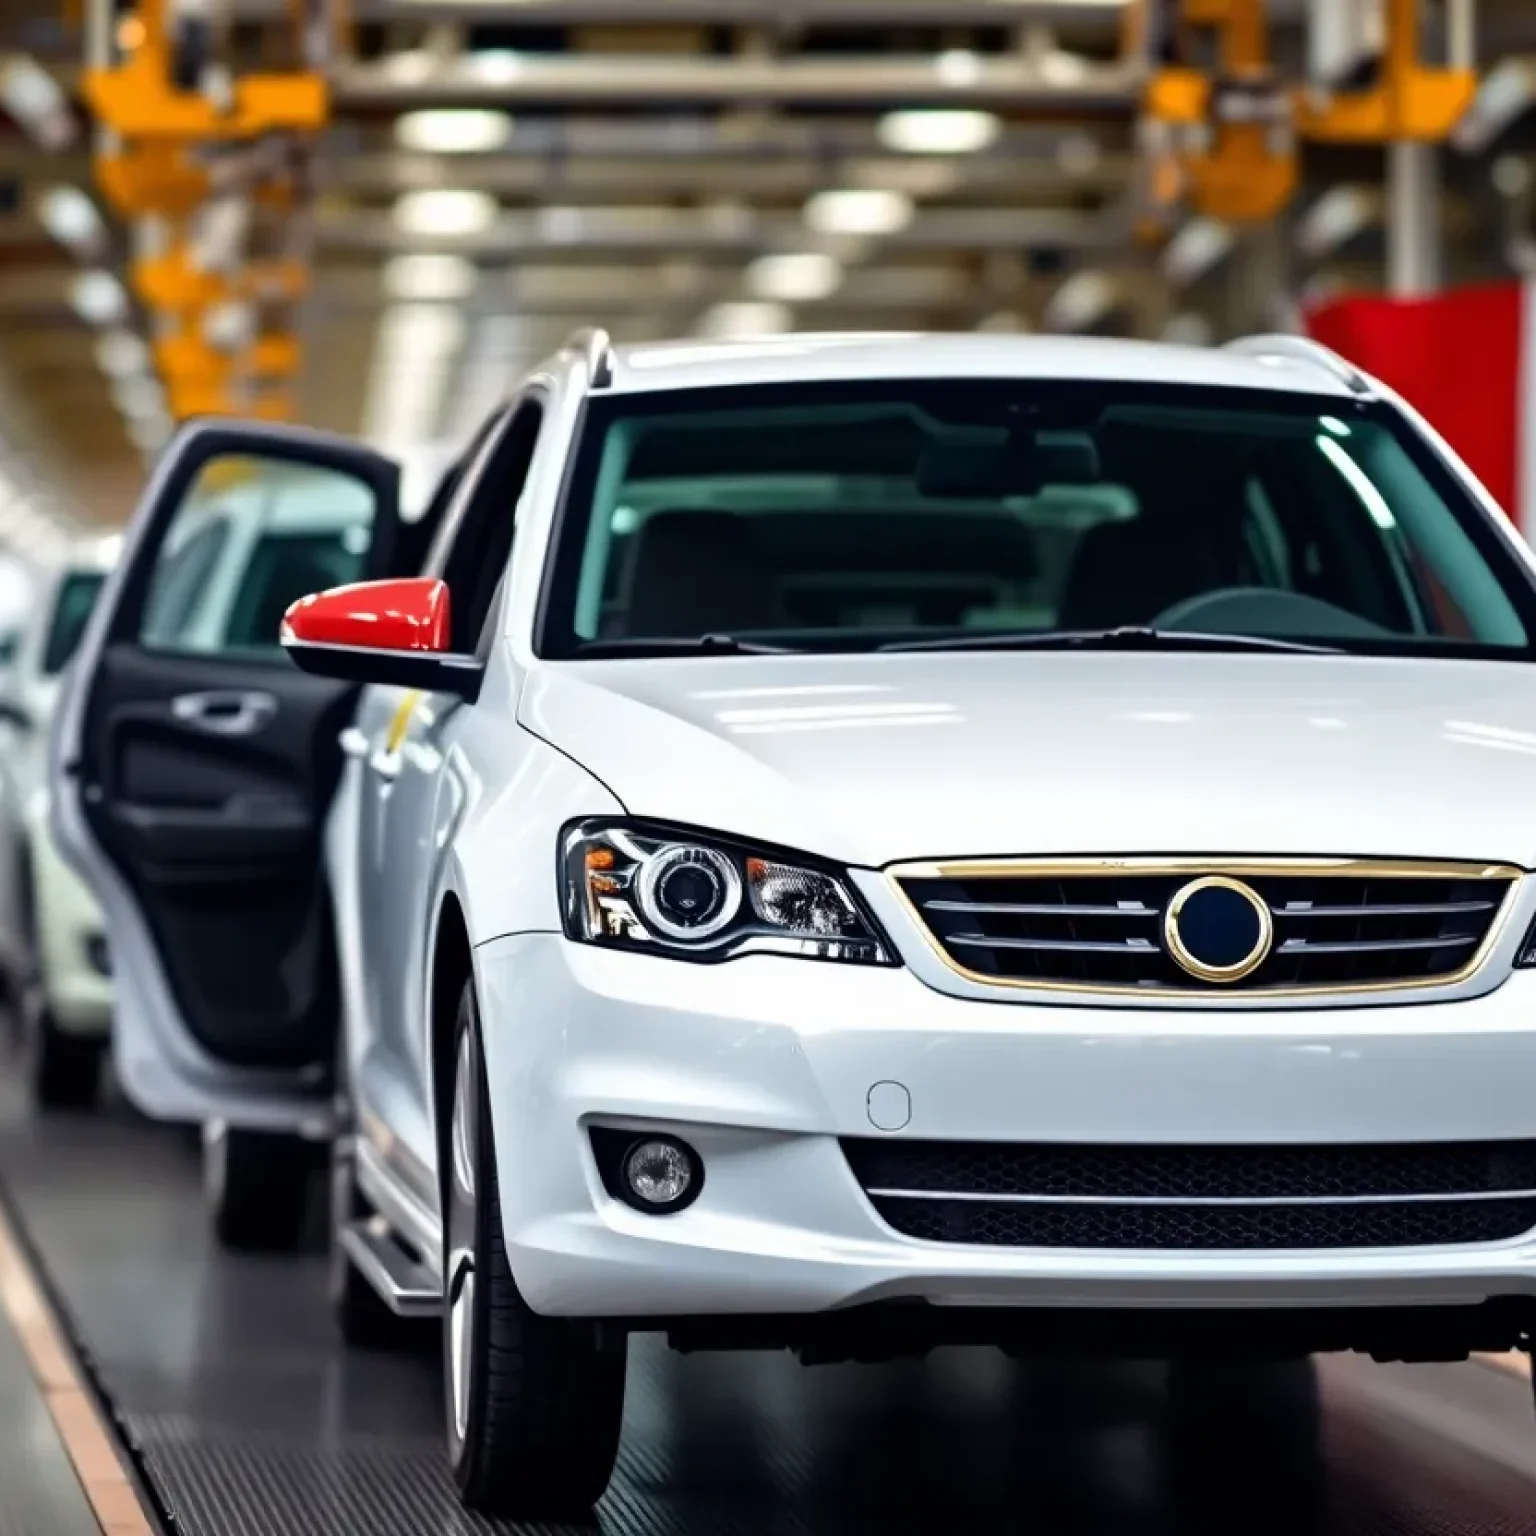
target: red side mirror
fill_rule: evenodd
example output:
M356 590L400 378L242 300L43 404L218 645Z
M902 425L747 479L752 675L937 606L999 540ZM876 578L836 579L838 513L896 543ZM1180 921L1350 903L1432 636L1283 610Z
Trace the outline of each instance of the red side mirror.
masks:
M351 584L303 597L288 608L280 631L283 645L342 647L375 651L447 653L450 643L450 615L448 587L440 579L420 577Z

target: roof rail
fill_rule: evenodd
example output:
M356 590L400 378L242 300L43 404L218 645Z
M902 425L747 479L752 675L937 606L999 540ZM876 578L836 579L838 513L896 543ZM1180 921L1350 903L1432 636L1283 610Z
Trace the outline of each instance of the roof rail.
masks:
M1310 338L1287 333L1273 333L1241 337L1225 343L1223 349L1254 357L1281 357L1312 364L1326 370L1357 394L1369 394L1369 385L1363 375L1333 350Z
M599 327L585 327L574 332L567 340L561 351L580 353L585 358L588 368L590 389L602 389L611 385L613 380L613 351L611 339L607 331Z

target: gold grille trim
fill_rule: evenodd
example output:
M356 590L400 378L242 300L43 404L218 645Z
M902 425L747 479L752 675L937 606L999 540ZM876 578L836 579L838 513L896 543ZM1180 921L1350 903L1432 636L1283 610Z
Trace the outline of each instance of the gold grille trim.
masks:
M1511 863L1338 857L1210 857L1088 856L909 861L886 867L884 874L895 896L946 969L968 981L993 990L1138 999L1144 1003L1169 1003L1244 1007L1290 998L1421 992L1457 986L1479 973L1502 937L1528 871ZM1189 880L1211 877L1247 880L1280 877L1370 880L1488 882L1506 886L1486 929L1465 962L1454 970L1420 977L1255 988L1237 993L1190 985L1157 987L1086 981L1000 976L969 968L953 955L906 887L910 881L944 881L983 883L993 879L1086 880L1157 876Z

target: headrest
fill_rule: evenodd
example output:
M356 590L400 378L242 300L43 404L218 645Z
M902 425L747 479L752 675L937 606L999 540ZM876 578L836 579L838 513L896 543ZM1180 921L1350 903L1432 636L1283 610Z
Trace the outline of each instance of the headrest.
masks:
M746 516L709 510L679 510L652 514L635 533L628 584L629 601L624 633L635 638L688 638L707 633L726 633L770 627L776 622L776 594L773 577Z

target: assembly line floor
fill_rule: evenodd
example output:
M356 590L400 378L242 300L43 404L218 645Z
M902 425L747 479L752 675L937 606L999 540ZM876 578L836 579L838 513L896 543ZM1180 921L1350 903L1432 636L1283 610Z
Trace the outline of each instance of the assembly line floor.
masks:
M949 1351L917 1366L803 1368L784 1356L677 1357L647 1342L634 1358L621 1469L598 1514L602 1532L738 1536L838 1536L1028 1532L1032 1536L1161 1536L1240 1531L1245 1536L1536 1536L1536 1418L1525 1379L1485 1364L1411 1369L1329 1358L1318 1367L1213 1370L1177 1377L1161 1366L1019 1366L989 1352ZM188 1135L147 1127L119 1107L92 1117L29 1118L13 1083L0 1082L0 1184L10 1212L169 1529L188 1536L463 1536L496 1529L458 1512L441 1462L439 1368L429 1339L419 1355L349 1356L337 1346L326 1310L322 1259L231 1258L214 1250L200 1206L198 1153ZM0 1338L0 1398L8 1361Z

